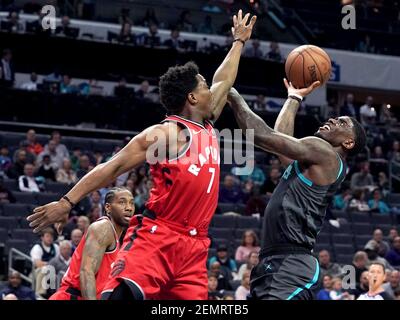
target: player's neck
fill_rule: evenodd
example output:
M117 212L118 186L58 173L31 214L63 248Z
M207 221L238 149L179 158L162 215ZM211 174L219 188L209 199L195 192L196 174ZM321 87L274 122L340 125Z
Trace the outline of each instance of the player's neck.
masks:
M380 286L375 286L370 289L368 293L371 297L371 295L375 295L382 292L383 291L385 290L381 287L383 286L378 285Z
M197 122L201 124L205 123L204 122L204 116L200 113L199 112L189 108L184 108L182 112L179 115L179 116L189 120Z
M123 227L120 226L113 222L112 222L115 229L118 240L120 238L123 231Z

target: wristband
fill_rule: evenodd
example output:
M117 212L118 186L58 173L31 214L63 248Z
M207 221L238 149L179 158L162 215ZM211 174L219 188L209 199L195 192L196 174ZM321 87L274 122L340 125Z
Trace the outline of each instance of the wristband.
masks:
M71 209L75 207L75 205L66 195L61 198L65 200L70 204L71 208Z
M290 94L289 93L288 98L291 98L298 101L300 104L303 100L303 97L297 94L292 94L294 93Z
M235 40L234 38L233 43L237 41L239 41L244 45L245 45L245 41L242 40L238 38L236 39Z

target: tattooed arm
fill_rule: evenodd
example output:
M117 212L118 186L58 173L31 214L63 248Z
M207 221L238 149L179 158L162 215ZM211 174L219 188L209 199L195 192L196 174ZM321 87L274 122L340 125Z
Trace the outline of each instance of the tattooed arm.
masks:
M294 131L294 125L295 117L300 106L300 102L295 99L291 98L290 99L290 95L297 95L303 97L303 98L310 93L317 87L321 84L318 80L307 88L297 89L293 87L292 83L287 83L289 82L284 78L284 83L288 91L288 95L289 97L286 101L281 110L275 123L274 130L285 134L293 137ZM283 166L288 166L294 160L281 155L280 154L279 158Z
M315 164L324 166L329 165L337 166L336 154L331 145L325 141L316 137L309 137L298 139L276 131L267 125L264 120L254 113L249 107L246 102L233 87L228 96L229 101L235 117L240 128L244 131L247 129L254 129L254 144L263 149L279 156L284 156L288 158L297 160L301 163L309 165ZM331 161L327 160L334 159Z
M104 254L108 247L112 246L114 243L114 233L111 224L106 220L96 222L89 227L86 235L84 248L82 257L80 273L80 284L82 296L85 300L96 300L96 274L98 271L102 261Z

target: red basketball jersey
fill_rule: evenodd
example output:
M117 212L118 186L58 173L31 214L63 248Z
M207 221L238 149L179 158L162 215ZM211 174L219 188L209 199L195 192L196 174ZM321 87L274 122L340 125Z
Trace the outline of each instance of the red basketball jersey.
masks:
M220 158L218 140L211 122L205 121L204 125L175 115L167 117L164 121L176 122L188 131L189 140L184 149L174 158L153 164L149 167L154 181L154 186L150 193L150 197L146 205L148 209L154 211L159 218L175 223L194 227L200 230L207 229L217 206L219 188L220 168Z
M75 250L70 263L69 267L62 280L60 289L64 289L67 287L71 287L75 289L80 290L80 271L83 252L85 244L86 233L82 238L78 246ZM118 252L120 247L119 242L114 226L112 225L114 232L116 246L113 251L106 251L103 257L101 264L97 273L96 274L96 291L97 299L99 299L102 291L107 281ZM109 220L111 224L110 218L103 216L95 222L105 219Z

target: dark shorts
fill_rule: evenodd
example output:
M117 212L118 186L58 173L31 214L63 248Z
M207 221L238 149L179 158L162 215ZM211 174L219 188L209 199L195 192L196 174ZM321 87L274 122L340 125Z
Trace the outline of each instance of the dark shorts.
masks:
M286 254L284 255L275 255L262 258L257 266L252 269L251 276L251 288L250 290L252 299L269 300L313 300L320 285L320 273L318 260L310 254Z

